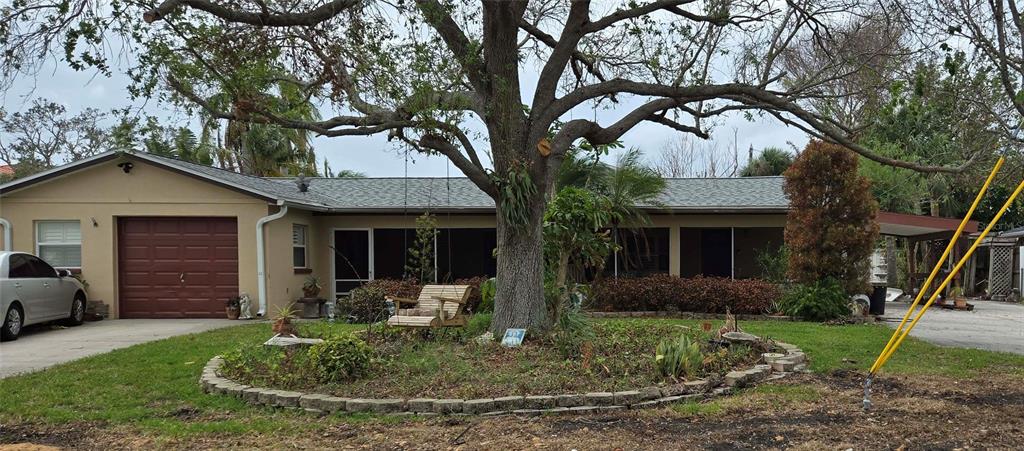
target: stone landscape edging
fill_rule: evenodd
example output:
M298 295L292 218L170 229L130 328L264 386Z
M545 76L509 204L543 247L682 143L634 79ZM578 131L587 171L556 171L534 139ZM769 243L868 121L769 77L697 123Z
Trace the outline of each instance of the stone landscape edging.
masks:
M200 377L200 383L205 393L235 396L252 405L302 409L312 412L325 413L345 412L358 413L433 415L538 415L548 413L583 413L615 410L648 408L676 402L727 395L735 388L750 386L763 381L780 379L794 372L807 372L806 355L794 345L776 342L786 353L745 370L730 371L718 384L704 379L663 386L650 386L635 390L552 395L510 396L494 398L468 399L398 398L391 399L349 398L329 395L255 387L235 382L217 374L224 358L215 355L205 366Z

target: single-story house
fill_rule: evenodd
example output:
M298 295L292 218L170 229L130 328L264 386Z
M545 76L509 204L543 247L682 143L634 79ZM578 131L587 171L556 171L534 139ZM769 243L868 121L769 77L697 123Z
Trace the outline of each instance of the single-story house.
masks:
M496 266L492 252L496 245L494 203L466 178L310 178L305 190L293 179L255 177L145 153L108 152L0 185L0 227L4 228L1 248L36 253L57 267L79 272L88 284L90 299L106 302L114 318L222 317L226 298L247 292L263 314L298 299L305 276L312 273L324 281L324 296L340 296L369 279L402 277L417 217L427 210L435 214L440 227L435 249L438 280L494 275ZM719 179L668 179L668 188L657 204L646 207L653 221L636 241L637 230L619 231L624 250L609 266L609 271L624 275L659 273L686 276L701 274L740 278L758 276L757 252L781 244L788 205L781 176Z

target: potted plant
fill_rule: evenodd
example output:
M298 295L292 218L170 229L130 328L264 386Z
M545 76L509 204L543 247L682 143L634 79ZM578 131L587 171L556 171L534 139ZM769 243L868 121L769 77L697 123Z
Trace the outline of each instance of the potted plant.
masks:
M236 320L239 318L241 310L240 307L240 297L236 296L229 298L226 302L226 315L229 320Z
M321 285L320 280L317 276L311 274L306 277L302 286L302 290L305 298L316 298L320 293L322 289Z
M277 310L272 327L272 332L279 335L297 335L297 330L292 320L296 318L296 310L293 303L288 305Z

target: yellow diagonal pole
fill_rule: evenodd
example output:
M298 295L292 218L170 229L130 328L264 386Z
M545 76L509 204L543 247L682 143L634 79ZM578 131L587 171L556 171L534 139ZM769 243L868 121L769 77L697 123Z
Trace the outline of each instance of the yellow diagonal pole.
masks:
M996 175L1005 161L1004 157L1000 157L993 168L990 174L979 191L974 201L957 228L949 243L928 277L921 287L913 302L905 314L898 326L870 369L869 374L874 374L879 368L884 355L888 353L900 335L906 323L920 302L951 252L973 214Z
M897 340L892 347L883 357L878 367L880 369L888 360L920 320L929 307L930 307L944 288L950 283L980 244L985 237L989 233L1005 212L1024 189L1024 181L1021 181L1015 190L961 259L929 298L915 318Z

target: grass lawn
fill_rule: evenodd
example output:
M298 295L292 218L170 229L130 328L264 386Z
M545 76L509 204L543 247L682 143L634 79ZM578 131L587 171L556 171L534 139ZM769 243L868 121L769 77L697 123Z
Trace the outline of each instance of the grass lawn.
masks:
M201 369L210 357L242 345L259 343L269 336L269 324L256 324L222 329L139 345L84 359L30 374L0 380L0 423L44 423L87 422L119 427L129 427L149 435L168 438L219 433L229 434L286 432L292 434L324 426L323 421L334 423L362 421L368 417L338 415L322 421L312 421L306 413L248 406L233 398L202 394L197 382ZM884 326L824 326L819 324L783 322L740 322L746 331L799 345L810 356L813 371L824 372L839 368L865 371L892 332ZM992 370L1024 375L1024 356L940 347L909 339L885 368L884 373L929 374L961 377ZM749 396L763 396L767 399L806 399L816 394L796 388L779 389L766 386L751 390ZM724 407L688 407L684 403L675 410L682 414L704 414L701 410ZM628 320L699 327L698 321L649 320ZM420 421L408 418L373 420L378 421ZM776 397L772 390L790 390ZM341 328L360 327L337 325Z

